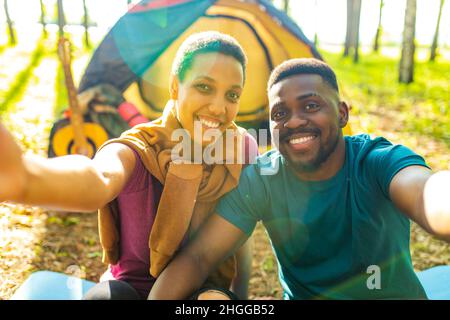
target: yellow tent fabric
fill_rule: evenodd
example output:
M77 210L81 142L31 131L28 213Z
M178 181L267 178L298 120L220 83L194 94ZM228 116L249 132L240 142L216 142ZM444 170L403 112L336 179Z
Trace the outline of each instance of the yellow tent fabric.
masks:
M237 121L244 122L267 121L268 117L266 86L272 68L289 58L304 57L313 57L310 47L292 34L264 10L264 7L255 3L232 0L219 0L207 10L206 14L201 17L176 39L144 74L140 82L132 84L124 93L126 99L132 102L138 107L139 111L152 120L160 115L168 98L168 87L171 65L180 44L191 34L202 31L213 30L228 34L237 39L247 53L249 62L247 76L247 82L241 100L241 105Z

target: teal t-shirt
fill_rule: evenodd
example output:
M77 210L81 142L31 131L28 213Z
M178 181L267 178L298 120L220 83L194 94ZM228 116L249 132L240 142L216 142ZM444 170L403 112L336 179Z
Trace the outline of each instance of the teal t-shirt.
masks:
M267 231L278 262L279 276L286 299L425 299L426 295L413 269L410 253L410 220L394 206L389 196L389 185L395 174L403 168L413 165L427 166L423 158L401 145L393 145L382 137L372 139L367 135L346 136L346 157L344 165L334 177L323 181L302 181L297 177L277 150L272 150L259 157L256 162L243 170L238 187L223 197L216 209L220 215L249 235L253 232L257 221L262 221Z

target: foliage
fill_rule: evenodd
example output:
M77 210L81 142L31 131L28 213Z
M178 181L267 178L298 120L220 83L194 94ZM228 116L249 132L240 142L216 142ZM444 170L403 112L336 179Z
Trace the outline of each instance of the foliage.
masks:
M363 117L368 114L376 114L381 117L395 115L391 130L414 133L419 136L426 136L443 141L450 147L450 82L448 78L450 71L450 61L442 61L434 63L422 62L416 62L415 69L415 82L407 85L397 83L398 67L398 60L375 54L368 54L363 57L359 64L355 64L337 54L327 52L323 52L325 59L334 69L338 78L344 98L351 102L353 115ZM370 126L365 128L370 133L377 133L377 127Z

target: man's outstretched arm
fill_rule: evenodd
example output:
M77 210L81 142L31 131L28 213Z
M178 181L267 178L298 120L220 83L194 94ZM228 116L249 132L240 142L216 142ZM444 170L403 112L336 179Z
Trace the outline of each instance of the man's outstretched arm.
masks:
M442 171L433 174L430 169L420 166L409 166L399 171L394 177L391 182L389 191L391 199L397 207L399 209L428 232L450 243L450 171Z
M162 300L188 299L196 290L198 290L212 271L246 241L247 235L238 228L217 214L213 214L199 231L197 236L177 255L158 277L149 295L149 299Z

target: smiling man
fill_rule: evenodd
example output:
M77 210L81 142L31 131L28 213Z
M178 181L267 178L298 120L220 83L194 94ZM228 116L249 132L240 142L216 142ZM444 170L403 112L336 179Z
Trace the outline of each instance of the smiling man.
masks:
M335 74L326 63L313 59L295 59L287 61L276 68L269 79L268 88L272 134L279 137L274 149L259 157L256 163L247 167L241 175L239 186L224 197L216 208L216 212L203 227L195 239L170 263L157 280L150 294L150 299L176 299L188 297L201 285L208 274L250 236L259 220L266 228L278 261L280 279L286 299L368 299L385 298L426 299L426 294L413 269L410 253L410 218L429 232L450 241L450 206L446 200L446 190L450 190L450 171L432 173L423 158L404 146L393 144L381 137L371 139L368 135L343 136L342 129L348 122L348 107L340 98Z

